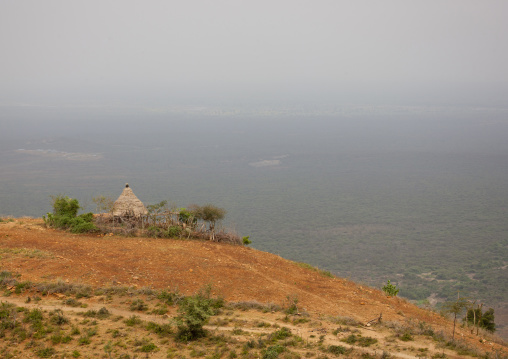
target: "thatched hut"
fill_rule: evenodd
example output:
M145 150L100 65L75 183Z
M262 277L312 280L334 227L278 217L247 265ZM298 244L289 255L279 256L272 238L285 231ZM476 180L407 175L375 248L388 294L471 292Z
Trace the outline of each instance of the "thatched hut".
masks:
M127 183L123 191L119 197L114 203L113 208L113 216L118 217L140 217L149 213L143 203L139 200Z

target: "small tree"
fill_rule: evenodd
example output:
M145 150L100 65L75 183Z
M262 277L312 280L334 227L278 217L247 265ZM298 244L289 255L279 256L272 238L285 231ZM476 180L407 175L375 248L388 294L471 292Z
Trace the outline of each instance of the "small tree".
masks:
M496 326L494 320L494 309L490 307L487 311L482 314L479 324L482 327L488 331L492 332L492 333L496 331Z
M148 205L147 208L148 214L151 220L153 225L157 225L157 218L168 210L167 206L167 202L168 201L164 200L160 202L152 205Z
M454 318L454 321L452 337L452 341L454 341L454 337L456 324L456 319L458 315L463 312L464 309L468 307L468 302L466 298L462 298L458 297L456 302L446 302L443 307L445 312L446 313L453 314Z
M191 227L192 228L194 227L197 221L197 219L192 211L185 208L180 208L178 211L178 217L179 221Z
M397 296L399 290L396 286L391 284L390 280L388 280L387 283L382 289L385 293L386 295L391 296Z
M215 206L210 204L202 206L192 206L191 212L195 218L200 219L204 221L209 223L209 230L211 233L211 239L213 240L215 236L215 229L216 223L224 218L226 214L226 210Z
M466 320L470 323L477 326L477 335L478 333L478 328L483 328L490 332L495 332L496 326L494 320L494 310L495 309L491 308L485 312L482 312L482 306L478 306L477 308L472 308L468 309L466 316Z

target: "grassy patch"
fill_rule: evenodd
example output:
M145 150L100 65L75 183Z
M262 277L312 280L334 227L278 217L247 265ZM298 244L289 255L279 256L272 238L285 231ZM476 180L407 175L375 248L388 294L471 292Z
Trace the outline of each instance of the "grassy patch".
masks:
M110 312L104 307L101 308L101 309L97 311L93 310L88 310L87 312L83 313L83 316L88 317L102 319L108 318L110 316Z
M334 276L330 271L322 270L309 264L302 262L295 262L297 265L303 268L311 270L319 273L320 275L331 278L334 278Z
M38 249L20 248L0 248L0 255L8 255L20 257L35 258L52 258L54 257L52 253L45 251L43 251Z
M252 310L258 310L264 312L276 312L282 310L281 306L276 304L272 303L263 304L256 301L244 301L240 302L230 302L225 305L226 309L238 309L243 311Z
M378 340L374 338L361 336L361 335L352 334L347 337L341 340L342 341L349 344L353 345L357 345L363 347L367 347L378 342Z
M333 345L329 345L327 349L328 352L337 356L341 355L342 354L346 354L348 350L348 349L342 346Z
M124 321L127 326L134 326L142 323L142 321L138 316L134 315L133 315Z

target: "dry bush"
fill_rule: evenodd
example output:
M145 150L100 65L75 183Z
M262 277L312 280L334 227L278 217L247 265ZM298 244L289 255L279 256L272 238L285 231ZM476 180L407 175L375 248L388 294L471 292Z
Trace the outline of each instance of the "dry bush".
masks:
M335 324L339 324L353 326L360 326L363 324L362 323L355 319L351 317L341 316L338 316L330 318L330 321Z
M0 272L0 286L11 286L16 284L17 282L16 278L14 276L11 272L3 270L3 271Z
M35 283L34 288L44 294L48 294L59 293L69 295L75 295L78 297L87 297L91 296L93 292L93 288L91 286L83 284L79 284L67 283L61 280L56 281L58 282L42 283Z
M424 322L409 319L403 322L388 321L383 323L384 326L393 330L397 337L403 337L404 335L408 336L421 335L432 337L436 336L434 329L428 324Z
M254 301L231 302L226 303L226 309L230 309L251 310L258 310L264 312L273 312L282 310L281 306L273 303L267 303L263 304L253 300Z
M224 231L220 231L220 232L215 233L215 241L217 242L230 244L237 245L242 245L242 241L240 237L235 233L228 233Z
M123 217L116 217L108 213L98 214L94 215L94 225L103 233L107 234L112 233L117 235L130 236L142 236L158 238L167 238L178 237L180 238L210 240L213 236L213 241L235 245L243 245L242 240L238 234L234 231L228 232L223 229L214 233L207 229L203 223L199 226L191 227L184 224L175 219L176 213L169 212L168 216L162 217L155 220L150 217L142 218L133 216ZM176 231L171 232L173 228L180 230Z
M137 217L133 215L124 217L120 217L114 216L109 213L105 213L101 214L94 214L94 223L101 233L107 234L112 233L119 235L128 236L135 236L145 234L142 230L143 226L143 221L141 217Z

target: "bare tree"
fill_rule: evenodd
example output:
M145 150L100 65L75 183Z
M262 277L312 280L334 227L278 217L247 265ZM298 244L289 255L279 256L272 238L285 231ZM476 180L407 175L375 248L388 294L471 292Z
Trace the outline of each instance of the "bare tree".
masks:
M96 204L96 212L99 213L108 213L112 212L113 208L114 202L112 198L108 196L101 195L96 197L92 197L92 201Z

